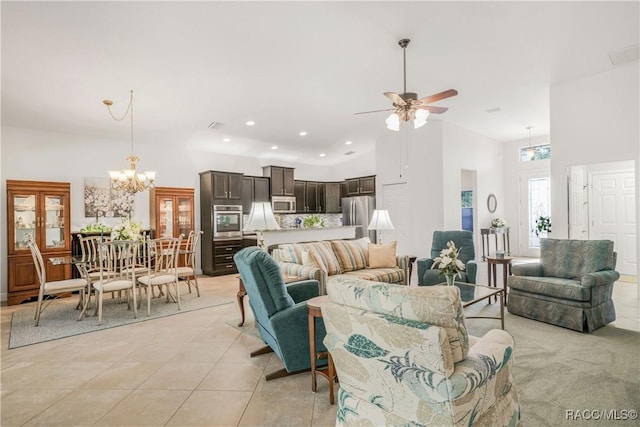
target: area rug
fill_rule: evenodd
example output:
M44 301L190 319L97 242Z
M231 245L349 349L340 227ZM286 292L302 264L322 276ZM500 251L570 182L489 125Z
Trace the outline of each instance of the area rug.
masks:
M505 328L515 338L514 363L514 380L521 407L521 427L556 426L614 425L619 426L638 425L637 415L640 408L640 385L639 381L640 365L640 333L608 325L588 334L578 332L509 314L505 310ZM492 329L501 327L498 320L470 319L466 321L470 335L481 336ZM238 327L239 318L226 323L248 335L258 337L253 318L249 316L243 327ZM491 316L499 314L498 304L479 306L473 314Z
M167 303L165 298L152 299L151 315L147 316L145 299L138 310L138 318L134 318L133 311L128 310L127 303L120 302L116 299L106 298L103 303L103 325L97 326L97 317L93 316L94 308L89 309L83 320L76 321L80 311L73 309L77 302L76 297L53 301L41 315L39 326L34 326L35 305L31 304L29 308L15 312L12 316L9 344L10 349L71 336L87 333L177 314L232 303L233 298L202 294L200 298L194 293L181 295L181 310L177 310L177 303Z

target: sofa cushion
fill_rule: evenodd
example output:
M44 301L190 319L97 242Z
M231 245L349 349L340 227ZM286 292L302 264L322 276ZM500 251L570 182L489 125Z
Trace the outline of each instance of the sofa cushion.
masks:
M397 267L392 268L379 268L375 269L371 268L346 272L342 274L351 277L355 277L366 280L391 283L403 283L405 276L404 270Z
M369 244L369 262L368 266L371 268L386 268L397 267L396 251L397 243L396 241L385 244Z
M330 275L339 274L343 272L340 263L335 255L330 242L328 241L316 241L318 242L302 243L301 247L307 250L315 250L318 258L322 261L322 263L326 268L327 273ZM299 250L302 252L303 249Z
M458 288L453 286L411 287L384 283L365 281L345 274L328 279L327 292L332 302L382 314L389 314L393 312L393 316L408 321L418 321L441 327L446 331L452 358L454 363L463 360L469 351L469 339Z
M582 286L579 281L569 279L552 277L509 276L508 283L509 288L529 293L543 295L560 299L584 302L590 301L591 295L591 289L586 286Z
M305 266L315 267L327 273L327 268L324 264L318 252L314 249L310 249L302 252L302 259L304 267Z
M370 241L368 237L355 240L332 240L331 243L332 248L340 264L343 271L345 272L363 269L367 267L369 256L369 251L368 249Z
M551 277L556 277L568 279L578 279L583 275L587 273L614 269L613 241L607 240L581 240L559 239L541 239L540 248L542 269L544 276Z

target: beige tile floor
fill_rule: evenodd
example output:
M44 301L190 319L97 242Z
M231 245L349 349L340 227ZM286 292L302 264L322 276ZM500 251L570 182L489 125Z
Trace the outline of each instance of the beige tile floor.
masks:
M266 382L263 375L283 366L273 353L250 358L249 353L262 345L259 340L226 324L228 320L239 319L238 309L235 303L105 330L15 349L7 350L11 317L15 310L34 310L34 303L1 308L0 424L4 427L25 425L86 426L323 426L334 425L336 407L328 402L328 383L319 377L317 394L310 391L310 375L306 373ZM634 282L617 286L614 296L618 313L617 326L638 330L638 301ZM202 277L201 291L231 297L237 292L237 279L231 275L217 278ZM486 263L480 263L478 275L480 283L486 283Z

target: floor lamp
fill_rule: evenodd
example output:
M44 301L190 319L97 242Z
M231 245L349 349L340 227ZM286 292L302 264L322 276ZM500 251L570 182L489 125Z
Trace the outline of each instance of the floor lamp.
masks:
M254 202L247 223L244 228L244 231L256 231L257 237L257 246L264 249L264 242L262 234L262 231L269 230L279 230L280 228L274 216L270 202Z
M378 244L382 244L382 230L394 230L394 227L390 219L389 214L387 210L374 210L372 218L368 226L368 230L373 230L377 231L377 236Z

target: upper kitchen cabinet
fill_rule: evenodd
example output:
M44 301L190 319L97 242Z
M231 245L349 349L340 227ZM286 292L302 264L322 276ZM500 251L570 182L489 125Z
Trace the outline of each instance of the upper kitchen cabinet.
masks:
M253 202L269 202L270 200L269 194L270 190L270 179L267 177L242 176L242 195L241 199L244 213L250 213Z
M275 166L263 166L263 175L270 178L271 185L270 196L295 196L294 169L285 167Z
M341 182L327 182L325 183L321 183L321 185L324 189L323 196L324 196L323 207L325 213L342 213L341 202Z
M375 195L375 176L368 176L366 177L352 178L346 180L347 196L370 195Z
M194 218L194 188L155 187L150 192L150 223L154 238L167 237L178 237L182 234L185 239L194 228L195 223Z
M201 180L203 175L208 176L212 181L213 197L216 203L223 204L236 204L241 200L242 184L242 178L243 174L239 173L235 173L211 171L201 173ZM225 201L232 201L235 203L229 203Z
M324 213L324 195L320 196L320 187L325 184L313 181L305 181L295 180L295 186L296 208L297 213Z
M13 305L38 295L39 285L30 251L27 242L32 239L38 246L45 262L47 281L63 280L71 278L71 265L54 265L47 261L51 258L71 255L70 212L70 184L57 182L27 181L6 180L7 196L7 219L8 287L7 304Z

